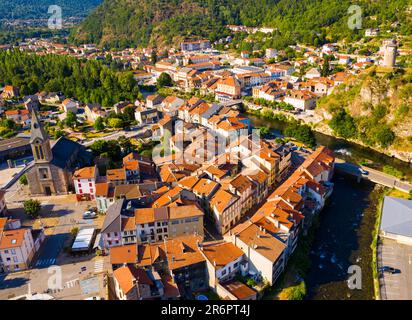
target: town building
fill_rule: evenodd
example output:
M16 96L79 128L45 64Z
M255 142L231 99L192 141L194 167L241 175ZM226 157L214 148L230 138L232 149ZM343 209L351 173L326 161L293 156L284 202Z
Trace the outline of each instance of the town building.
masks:
M31 230L27 228L22 228L20 221L16 221L8 220L8 218L0 218L0 273L7 272L5 273L20 271L28 269L36 251L35 242Z
M73 187L73 181L72 176L76 168L83 167L90 164L92 160L92 154L86 151L84 146L63 137L60 138L52 145L37 116L36 112L32 112L32 122L30 143L32 148L34 163L28 170L26 174L28 181L30 192L33 195L67 194Z
M98 170L96 166L92 166L90 167L86 167L78 170L74 172L73 177L73 183L75 188L76 196L77 200L79 201L83 200L90 201L95 199L96 188L95 183L96 185L96 180L98 176Z

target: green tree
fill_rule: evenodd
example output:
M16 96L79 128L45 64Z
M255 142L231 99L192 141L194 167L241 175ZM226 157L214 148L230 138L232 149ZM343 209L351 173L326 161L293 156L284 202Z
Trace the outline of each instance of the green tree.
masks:
M97 131L101 131L104 130L104 123L102 117L99 116L95 121L94 125L94 129Z
M376 134L376 138L381 147L387 147L391 145L395 139L395 135L393 131L386 125L385 125L378 127Z
M73 128L77 126L77 117L75 113L73 111L69 110L67 113L65 121L65 123L68 127Z
M123 126L123 120L119 118L112 118L108 119L108 126L112 128L122 128Z
M168 73L163 72L159 77L157 81L157 85L162 88L163 87L169 87L173 85L173 83L172 79Z
M267 127L260 127L259 129L260 135L263 139L264 138L270 133L270 129Z
M38 217L41 208L41 204L40 201L34 199L25 200L23 204L25 213L31 217L34 218Z
M354 118L349 115L344 109L341 109L334 115L329 123L329 125L338 136L348 139L349 138L355 138L357 134L357 129L356 124Z

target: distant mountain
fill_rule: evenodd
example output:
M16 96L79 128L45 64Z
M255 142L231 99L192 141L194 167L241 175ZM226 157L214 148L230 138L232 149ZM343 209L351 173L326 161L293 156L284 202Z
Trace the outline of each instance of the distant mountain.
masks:
M90 11L102 3L103 0L80 0L82 1L74 0L2 0L0 3L0 20L5 19L21 19L44 18L49 18L48 9L50 5L59 5L62 9L63 17L84 17L88 15Z
M329 38L333 39L351 37L355 34L363 34L364 30L355 31L348 28L348 8L355 2L350 0L105 0L73 33L72 40L77 43L91 42L118 47L122 47L134 45L143 46L150 44L170 44L174 41L186 37L204 37L214 40L229 34L226 25L231 24L251 26L261 26L277 28L281 37L311 43L317 38ZM363 18L363 27L376 27L396 21L406 21L405 12L409 0L359 0L355 3L361 7ZM406 25L404 29L409 30Z

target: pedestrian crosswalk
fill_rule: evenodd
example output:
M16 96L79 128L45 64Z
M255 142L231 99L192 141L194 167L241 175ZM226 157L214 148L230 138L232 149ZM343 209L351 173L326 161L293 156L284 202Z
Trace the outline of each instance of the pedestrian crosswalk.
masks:
M50 266L55 264L56 263L56 259L55 258L52 258L48 259L40 259L36 262L35 266L38 267Z
M100 260L95 261L94 268L94 272L97 273L103 272L104 268L104 260L102 259L98 259Z
M74 279L66 282L64 286L64 288L72 288L79 284L79 279L77 278L78 279Z

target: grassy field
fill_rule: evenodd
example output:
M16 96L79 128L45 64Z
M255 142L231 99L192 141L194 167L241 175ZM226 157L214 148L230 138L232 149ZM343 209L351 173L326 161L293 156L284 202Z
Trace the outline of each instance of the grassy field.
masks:
M391 189L393 190L389 191L387 195L392 197L404 199L408 199L408 201L410 197L409 194L395 189Z

